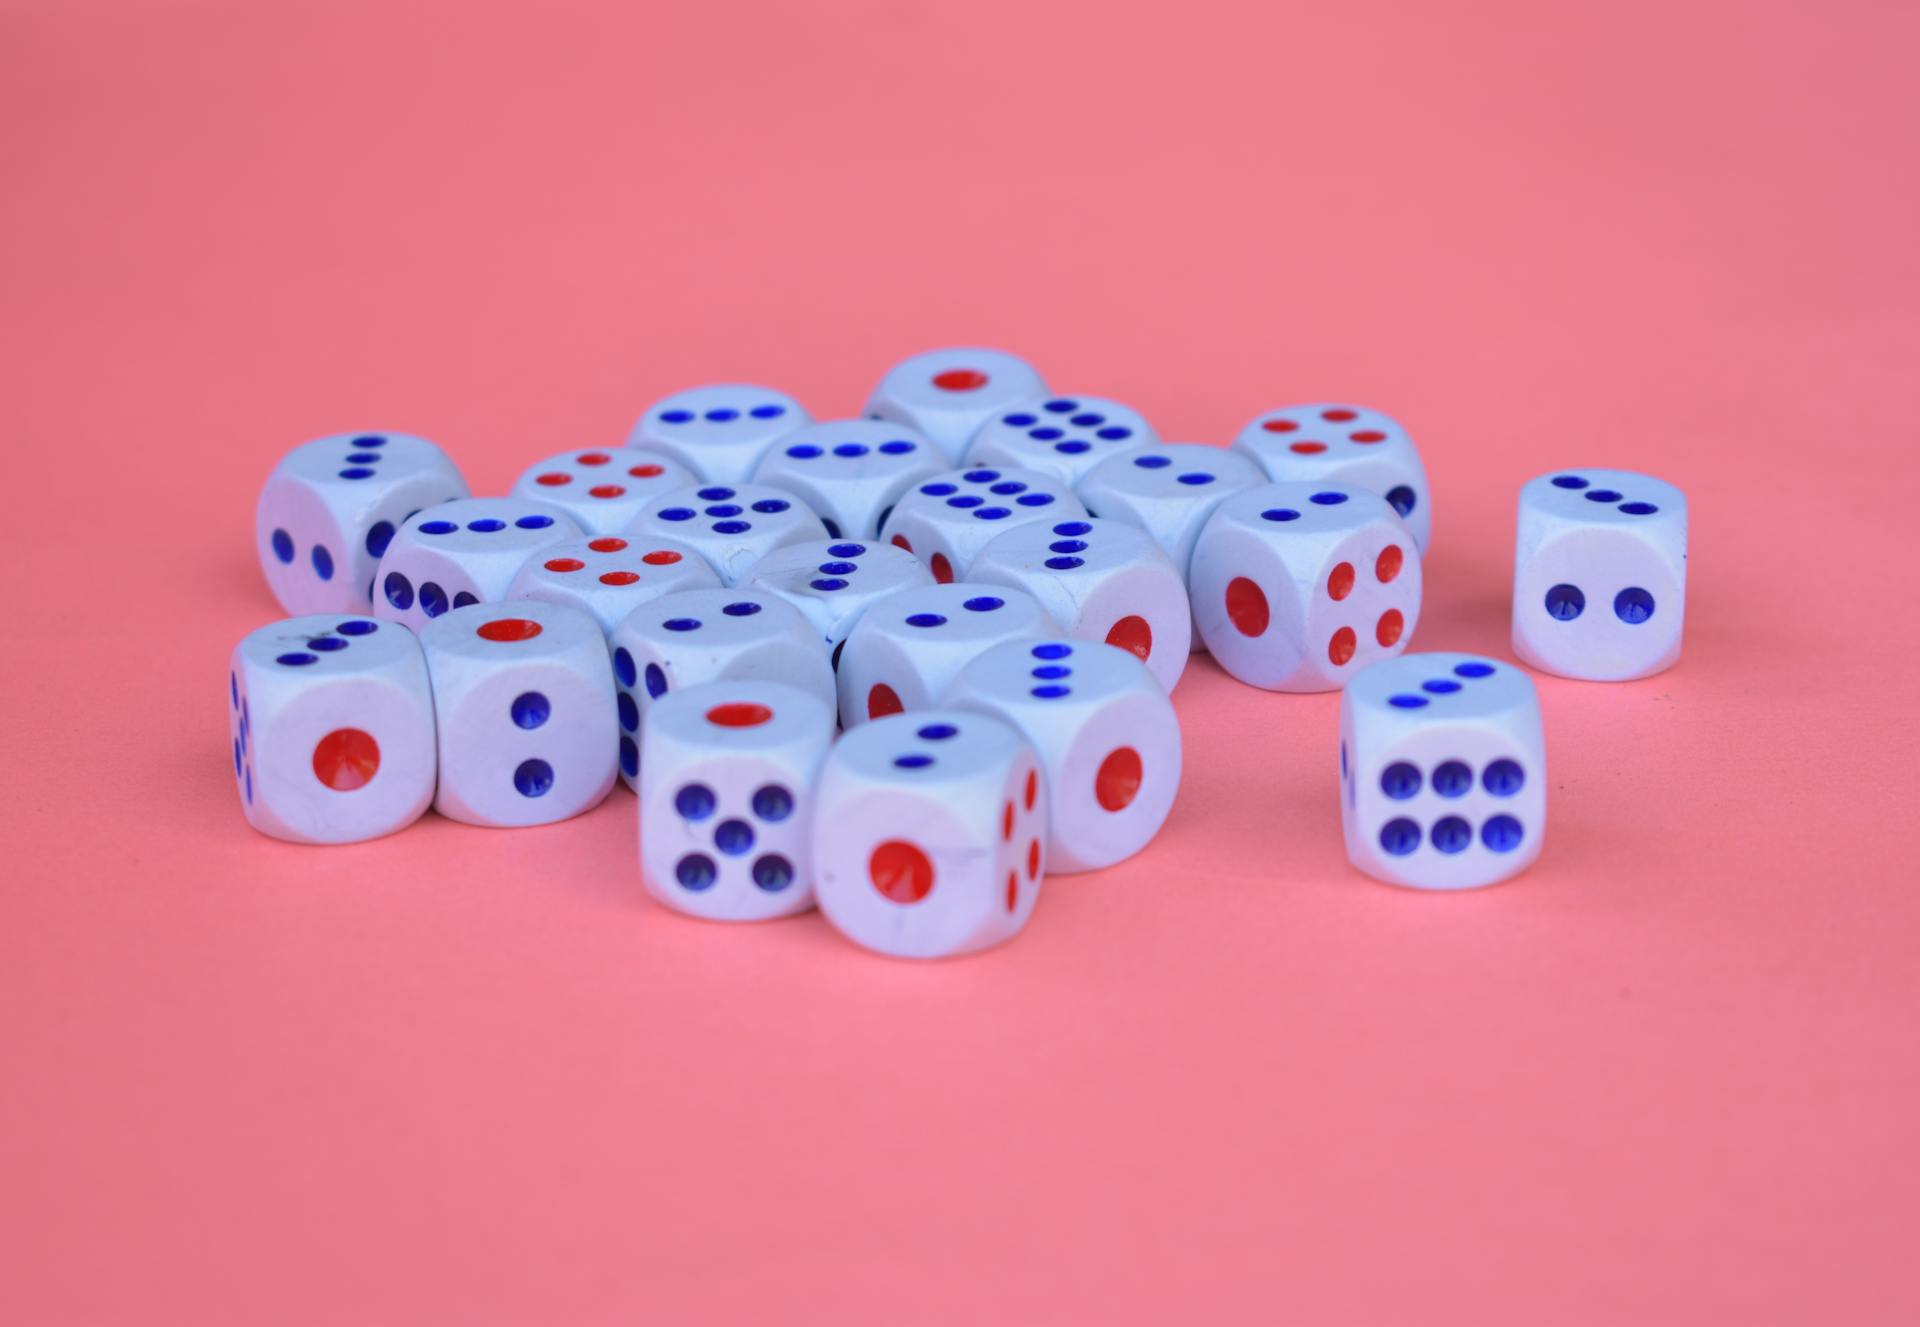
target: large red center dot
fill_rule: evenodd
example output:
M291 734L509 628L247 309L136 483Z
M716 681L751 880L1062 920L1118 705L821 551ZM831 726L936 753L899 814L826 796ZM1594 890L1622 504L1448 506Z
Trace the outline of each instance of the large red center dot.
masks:
M1120 812L1133 801L1137 794L1143 777L1143 762L1138 752L1130 747L1122 746L1109 753L1098 769L1095 782L1096 799L1101 807L1110 812Z
M608 464L612 458L605 453L591 452L578 455L577 460L579 464L589 466L598 466Z
M542 628L539 623L523 618L505 618L484 623L476 628L476 634L486 640L505 643L529 640L541 634Z
M606 572L600 575L599 580L602 584L613 586L627 586L639 581L640 577L638 573L626 570Z
M1152 648L1153 634L1149 623L1140 615L1130 615L1115 622L1105 636L1106 643L1131 652L1144 661L1149 657Z
M1403 568L1404 556L1402 549L1396 545L1391 545L1380 553L1376 560L1375 569L1378 580L1384 583L1393 581Z
M1357 648L1357 636L1351 627L1342 627L1333 634L1329 642L1328 655L1331 662L1336 666L1343 665L1351 660Z
M1352 564L1344 561L1336 565L1328 577L1328 593L1334 601L1344 600L1352 591L1356 578L1356 572Z
M960 392L976 390L986 385L988 377L985 373L974 369L957 368L944 371L934 376L933 381L934 385L944 391Z
M642 560L644 564L658 566L671 565L682 561L682 554L672 550L653 550L642 556Z
M591 540L588 545L589 549L596 552L606 553L622 551L628 547L627 541L617 537L602 537Z
M930 569L937 583L944 584L952 583L954 576L952 565L944 554L935 551L929 560Z
M617 485L599 485L589 490L590 496L599 499L607 499L616 498L624 495L626 491L624 487Z
M739 728L758 726L770 720L773 716L771 709L764 705L752 702L731 702L712 707L706 713L706 719L717 726Z
M904 712L904 707L896 692L885 683L876 683L870 690L867 700L868 718L873 719Z
M344 728L327 733L315 746L311 763L316 778L325 786L335 791L348 792L361 788L373 779L380 765L380 752L376 740L364 730Z
M1390 609L1380 617L1376 626L1376 639L1382 647L1391 647L1398 642L1404 630L1404 617L1398 609Z
M934 886L933 864L917 846L903 840L889 840L878 845L869 856L869 878L875 889L884 897L896 903L911 904L924 899Z
M546 570L558 573L568 573L583 569L585 565L580 559L560 557L548 560L543 564Z
M572 482L572 476L562 473L550 472L538 476L535 481L542 486L562 486Z
M1295 421L1288 419L1274 419L1263 422L1261 426L1264 431L1275 433L1283 433L1295 431L1299 428L1299 424Z
M1257 583L1247 577L1236 577L1229 584L1225 593L1225 606L1229 619L1240 633L1249 637L1261 636L1267 630L1270 620L1270 606L1264 593Z

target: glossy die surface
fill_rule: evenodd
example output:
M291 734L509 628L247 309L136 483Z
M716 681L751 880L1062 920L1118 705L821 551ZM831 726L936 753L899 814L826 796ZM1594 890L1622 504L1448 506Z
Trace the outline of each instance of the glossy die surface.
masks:
M866 405L869 417L906 424L917 429L939 449L947 465L958 464L975 432L990 418L1004 410L1048 395L1045 383L1031 365L1009 353L990 349L955 347L925 352L898 363L884 375Z
M930 708L937 704L961 669L989 648L1010 641L1036 641L1060 634L1060 626L1031 594L1009 587L967 581L901 592L877 602L863 614L846 641L837 669L841 722L847 727L895 713Z
M256 506L256 548L265 577L276 598L289 613L366 612L372 606L374 570L399 527L419 510L469 495L466 482L442 450L425 439L404 433L344 433L306 443L290 451L270 474Z
M1045 474L1074 485L1088 470L1110 456L1160 441L1156 432L1142 415L1122 403L1093 396L1053 397L1001 411L982 425L969 446L966 462L973 465L1016 465Z
M1197 541L1188 578L1194 611L1205 645L1224 669L1243 682L1271 690L1305 692L1338 689L1358 669L1404 651L1419 618L1422 596L1422 562L1409 532L1383 499L1363 489L1331 485L1272 484L1239 493L1218 507Z
M662 698L650 711L644 728L639 820L639 853L643 883L650 894L671 909L712 920L747 921L790 915L814 905L808 866L809 804L816 775L836 733L833 712L816 696L778 683L721 681L684 689Z
M1037 753L1017 731L998 719L971 712L939 709L878 719L843 734L823 763L813 804L811 849L817 905L837 930L865 948L898 957L929 958L963 954L1002 942L1022 930L1036 903L1046 859L1047 793Z
M965 667L945 698L947 706L994 715L1018 728L1038 751L1047 775L1051 804L1048 858L1055 873L1097 869L1119 862L1143 849L1165 822L1181 780L1182 752L1179 724L1165 692L1141 662L1129 653L1102 643L1059 640L998 646Z
M708 484L676 491L650 503L623 533L644 539L659 538L677 540L700 551L725 584L734 584L755 563L778 547L828 537L818 517L794 494L767 485L745 484Z
M1024 589L1048 609L1068 636L1116 645L1140 658L1167 692L1178 682L1190 657L1191 625L1187 589L1182 576L1149 533L1127 523L1097 518L1078 518L1050 523L1031 523L997 536L976 556L969 575L972 580Z
M1106 459L1087 473L1075 491L1092 514L1129 523L1151 534L1183 577L1187 574L1195 539L1215 508L1233 494L1266 481L1252 460L1224 449L1196 444L1170 444Z
M369 839L396 831L418 818L433 799L436 775L434 710L423 652L405 628L361 616L326 614L295 617L257 630L241 640L232 654L227 692L235 783L247 822L260 832L298 843L341 843Z
M1383 881L1429 889L1463 889L1494 883L1520 872L1540 854L1545 824L1547 773L1538 699L1531 679L1512 665L1464 654L1426 653L1386 660L1358 672L1347 684L1341 699L1339 767L1343 824L1349 858L1358 869Z
M647 602L625 616L608 636L617 691L618 759L623 779L637 791L641 762L640 738L645 716L655 701L675 690L721 680L778 682L801 689L830 708L836 701L835 680L821 636L809 620L782 597L763 590L717 589L674 593Z
M554 823L593 808L604 798L614 782L617 745L614 689L605 638L590 615L568 606L529 601L463 607L427 623L419 633L432 684L438 724L440 781L434 805L441 814L468 823L503 827Z
M583 536L577 524L560 509L534 500L507 498L471 498L443 504L410 518L394 536L378 566L375 616L403 623L415 631L452 609L503 600L526 559L551 544Z
M799 609L809 620L830 649L838 648L870 605L892 594L935 584L930 572L916 557L894 546L873 541L823 540L790 545L766 556L748 572L740 584L778 594Z
M1313 403L1268 411L1249 423L1235 439L1234 447L1253 458L1274 482L1331 483L1364 489L1382 496L1405 523L1423 554L1431 543L1432 516L1427 478L1419 451L1407 431L1391 416L1364 407L1335 403Z
M1672 666L1680 655L1684 617L1687 552L1687 503L1681 490L1661 480L1628 471L1571 468L1529 481L1520 495L1512 615L1512 644L1519 657L1533 667L1571 678L1612 681L1644 677Z
M666 594L718 587L721 581L704 558L690 546L663 539L638 540L616 535L601 535L592 538L562 541L538 551L524 563L505 595L508 600L528 599L563 604L585 611L608 633L635 607Z
M699 477L683 464L663 454L629 449L588 449L561 453L536 462L523 473L511 490L511 496L541 500L565 510L588 534L616 534L625 528L652 499L698 482Z
M773 389L740 383L698 386L669 395L650 406L636 423L628 439L627 447L664 454L692 470L701 480L717 483L745 483L775 442L812 419L796 399Z
M974 558L994 537L1021 524L1085 515L1084 507L1065 484L1033 471L1012 467L972 467L943 473L914 487L898 501L882 530L882 538L924 560L939 584L964 578Z
M796 494L820 517L830 538L874 538L892 507L912 485L945 469L945 460L924 436L908 426L877 420L845 420L810 425L782 439L767 455L754 474L754 480Z

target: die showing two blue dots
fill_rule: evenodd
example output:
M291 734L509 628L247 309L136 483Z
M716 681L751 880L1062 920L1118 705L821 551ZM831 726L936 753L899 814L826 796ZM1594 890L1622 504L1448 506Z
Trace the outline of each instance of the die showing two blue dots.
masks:
M950 740L958 735L959 729L953 724L941 722L922 725L916 732L917 737L926 742L942 742ZM895 767L906 770L919 770L932 767L937 762L932 754L924 752L911 752L895 757L892 763Z
M1570 622L1580 617L1586 608L1586 596L1578 586L1562 582L1549 588L1544 597L1544 609L1555 621ZM1613 607L1617 619L1629 625L1641 625L1653 617L1656 606L1654 596L1642 587L1628 586L1614 596Z
M1442 695L1460 691L1460 684L1447 678L1423 680L1421 687L1428 695L1401 693L1389 697L1388 704L1395 708L1410 710L1424 708L1431 703L1430 695ZM1468 661L1455 666L1452 671L1456 677L1474 680L1490 676L1495 670L1492 665L1477 661Z

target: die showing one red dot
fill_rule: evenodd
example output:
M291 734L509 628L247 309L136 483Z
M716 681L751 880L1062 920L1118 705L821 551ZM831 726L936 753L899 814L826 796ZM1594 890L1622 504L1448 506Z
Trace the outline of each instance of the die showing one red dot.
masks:
M630 585L639 581L640 577L638 573L626 570L619 570L602 573L598 579L603 584L611 586L621 586Z
M932 380L935 386L945 391L959 392L976 390L986 385L989 379L987 374L976 369L957 368L944 371L934 376Z
M1247 577L1236 577L1229 584L1225 593L1225 605L1229 619L1242 634L1249 637L1261 636L1267 629L1270 621L1270 606L1264 593L1257 583Z
M926 854L913 844L902 840L888 840L878 845L870 855L868 869L870 882L882 896L896 903L910 904L919 902L930 893L934 883L934 869Z
M607 553L623 551L628 547L627 541L617 537L601 537L590 541L588 545L589 549L596 552Z
M1350 434L1351 441L1365 445L1376 444L1386 440L1386 433L1375 430L1361 430Z
M572 476L557 472L550 472L539 475L536 479L537 483L544 486L563 486L572 482Z
M1390 609L1380 617L1376 625L1375 638L1382 647L1390 647L1396 644L1400 639L1404 629L1404 618L1399 609Z
M576 458L579 464L589 466L599 466L607 464L611 461L611 457L605 453L591 452L582 454Z
M913 552L912 546L906 537L902 534L897 533L890 538L892 544L910 553Z
M584 569L585 563L578 559L562 557L548 560L544 564L545 569L559 573L568 573Z
M712 707L705 713L707 721L720 727L739 728L758 726L771 720L773 713L769 707L755 702L730 702Z
M540 624L531 620L519 618L504 618L484 623L476 628L476 634L486 640L504 643L519 642L529 640L541 634L543 629Z
M1095 790L1096 800L1102 808L1110 812L1117 812L1126 808L1136 797L1143 778L1143 762L1138 752L1130 747L1122 746L1109 753L1102 762L1096 775Z
M321 783L334 791L349 792L363 787L373 779L380 766L380 751L376 740L362 729L344 728L328 732L315 746L311 760L313 772Z
M590 496L599 499L608 499L621 497L627 492L623 486L615 485L598 485L589 490Z
M1327 449L1327 444L1316 441L1301 441L1290 444L1289 450L1295 454L1310 455L1324 453Z
M1014 803L1010 800L1004 804L1002 833L1004 840L1009 842L1013 840L1014 833L1016 810Z
M1026 809L1030 811L1034 809L1038 791L1037 771L1030 770L1026 780L1024 792L1024 804Z
M1390 545L1377 556L1375 567L1377 579L1383 583L1392 582L1403 568L1404 556L1402 549L1396 545Z
M951 563L944 554L935 551L929 560L930 569L937 583L944 584L952 583L954 579L954 573Z
M1348 422L1357 418L1356 412L1342 408L1324 410L1320 417L1330 422Z
M1295 421L1283 418L1264 421L1261 426L1264 431L1275 433L1283 433L1295 431L1299 428L1299 424Z
M1356 577L1355 568L1349 563L1344 561L1336 565L1328 577L1328 593L1333 600L1338 601L1345 599L1352 591Z
M664 468L658 464L644 463L630 467L627 473L631 476L641 478L650 478L657 477L664 473Z
M1009 872L1006 889L1005 904L1007 909L1010 913L1017 910L1018 894L1018 871Z
M676 551L668 550L653 550L642 556L642 562L648 565L660 566L676 564L682 560L682 555Z
M1041 860L1041 843L1036 837L1030 841L1026 857L1027 875L1030 880L1037 880L1040 874Z
M1115 622L1105 636L1106 643L1128 651L1145 661L1151 653L1153 638L1151 627L1144 617L1137 615L1129 615Z
M1329 642L1328 651L1329 660L1336 666L1344 665L1351 660L1357 648L1357 637L1352 628L1343 626L1335 632Z
M875 719L904 712L904 707L897 694L891 687L884 683L876 683L870 690L867 700L868 718Z

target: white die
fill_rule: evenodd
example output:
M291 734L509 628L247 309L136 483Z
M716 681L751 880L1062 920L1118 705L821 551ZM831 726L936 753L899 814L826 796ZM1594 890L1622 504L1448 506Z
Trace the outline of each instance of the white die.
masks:
M1423 652L1376 663L1351 677L1341 698L1339 764L1343 826L1349 859L1362 871L1386 882L1431 889L1462 889L1491 884L1517 874L1540 855L1545 826L1547 774L1539 705L1533 682L1515 666L1464 654Z
M1047 794L1036 751L1013 727L978 713L939 709L882 718L844 733L824 761L813 803L811 845L816 902L835 929L865 948L897 957L928 958L964 954L1002 942L1022 930L1035 906L1046 861Z
M628 448L575 450L546 458L529 467L514 484L510 496L543 500L566 511L589 534L616 534L623 530L652 499L699 482L699 477L683 464L663 454Z
M874 603L895 593L935 585L931 574L917 558L896 547L882 543L826 540L789 545L766 556L743 577L740 585L777 593L805 614L838 660L837 651L863 613Z
M1142 415L1122 403L1094 396L1055 397L1002 410L978 429L965 455L969 465L1013 465L1050 475L1070 485L1107 457L1159 442L1157 433Z
M1182 746L1178 721L1166 694L1148 670L1130 653L1101 643L1057 640L996 646L963 669L944 700L949 707L990 714L1017 727L1037 749L1047 774L1051 808L1048 859L1055 874L1108 867L1142 850L1164 824L1181 780Z
M918 429L940 450L948 466L958 464L975 432L992 416L1008 408L1046 396L1047 386L1033 367L1014 355L992 349L957 347L926 352L899 362L883 376L866 405L869 417L903 423Z
M719 587L719 577L695 548L669 540L631 540L625 536L605 535L560 542L539 550L523 564L505 596L508 601L527 599L568 605L588 612L607 633L637 606L667 594Z
M678 540L699 550L726 584L734 584L755 563L775 549L791 544L828 537L820 519L794 494L771 486L744 484L711 484L678 490L651 502L624 532L634 537Z
M673 593L645 603L622 619L608 636L616 684L620 769L625 782L637 791L641 755L639 739L645 716L654 701L671 691L720 680L779 682L801 689L831 708L836 702L835 680L824 644L812 623L794 606L770 591L724 588Z
M466 823L505 827L553 823L592 809L608 794L615 780L616 744L615 695L605 638L588 614L565 605L517 601L464 607L430 621L418 632L431 679L437 720L440 778L434 805L441 814Z
M1333 485L1271 484L1237 494L1218 506L1196 543L1188 582L1203 642L1223 668L1240 681L1269 690L1307 692L1339 689L1356 670L1404 651L1420 616L1423 562L1410 534L1383 498L1361 488Z
M1358 406L1334 403L1315 403L1270 410L1249 423L1235 439L1234 447L1255 459L1272 481L1340 485L1360 488L1381 495L1405 523L1423 556L1431 542L1432 516L1427 478L1420 453L1404 427L1385 413Z
M262 833L299 843L342 843L370 839L399 830L419 818L433 799L436 775L434 708L422 651L410 631L363 617L324 613L280 621L249 634L235 648L230 665L229 714L236 785L247 822Z
M639 817L639 853L643 884L651 895L671 909L712 920L749 921L790 915L813 907L813 887L808 872L809 801L817 771L835 737L833 711L815 696L780 683L722 681L675 691L650 708L644 728Z
M1124 522L1095 518L1078 518L1049 524L1031 523L997 536L976 556L969 574L972 580L1021 588L1037 598L1062 625L1066 636L1116 645L1142 659L1164 690L1171 691L1185 670L1190 652L1192 623L1185 580L1148 532Z
M904 494L883 527L881 538L926 560L937 582L945 584L965 577L975 555L996 536L1020 524L1082 516L1086 512L1069 487L1047 476L1015 467L973 467L941 473Z
M837 670L841 722L847 727L895 713L930 708L938 702L961 669L989 648L1010 641L1037 641L1061 634L1059 625L1034 596L1015 588L971 582L957 582L902 592L875 603L862 616L847 639Z
M1669 483L1634 472L1586 468L1557 471L1528 482L1520 496L1512 610L1512 644L1517 655L1534 668L1576 679L1614 681L1645 677L1674 665L1680 654L1684 619L1687 552L1687 503L1682 491Z
M694 387L666 396L648 408L631 431L627 446L665 454L691 469L702 481L723 484L744 484L775 442L812 419L795 398L770 388L737 383Z
M773 485L798 496L820 516L830 538L874 538L895 503L911 486L945 469L945 460L923 435L901 424L871 420L848 420L814 424L785 437L767 455L754 474L754 483Z
M375 597L371 584L374 570L400 525L419 510L469 495L466 482L442 450L423 438L397 432L332 435L294 448L277 465L262 490L256 508L256 548L269 586L288 613L368 612Z
M536 552L556 542L581 537L583 532L563 511L543 502L511 498L472 498L445 503L411 517L394 536L377 569L376 618L401 622L415 631L452 609L503 600L521 566Z

